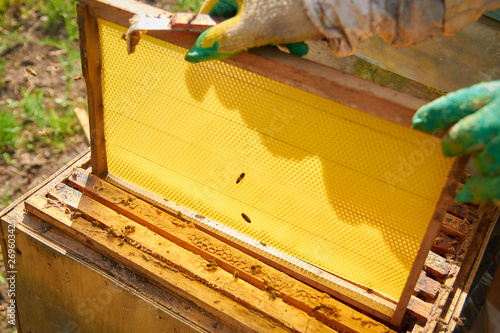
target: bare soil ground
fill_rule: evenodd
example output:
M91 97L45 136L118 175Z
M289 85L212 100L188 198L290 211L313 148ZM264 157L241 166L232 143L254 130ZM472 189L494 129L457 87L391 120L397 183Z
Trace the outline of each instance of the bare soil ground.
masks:
M0 54L0 59L7 61L3 73L0 79L0 101L5 102L9 100L20 103L24 99L20 89L26 89L27 93L34 92L38 88L45 95L44 102L49 107L54 107L58 99L65 98L73 102L74 106L80 106L86 108L86 92L84 79L79 78L80 74L76 73L70 86L59 56L67 51L54 46L44 45L40 42L47 36L47 32L43 30L43 18L36 13L27 18L18 17L15 13L6 13L18 19L18 33L27 36L29 41L5 50ZM89 146L82 129L73 136L67 137L63 148L56 148L42 140L43 132L34 124L30 124L20 133L30 144L28 149L26 145L13 149L4 148L0 153L0 210L42 182ZM7 284L0 281L0 332L16 332L16 328L7 323L6 310L9 299L7 295L8 289ZM166 10L171 8L173 1L165 0L158 0L155 5ZM0 259L0 274L6 275L3 259ZM62 26L58 37L65 38L66 30ZM9 32L0 27L0 39ZM10 157L10 162L1 156L5 151ZM74 64L81 73L81 65L79 61ZM72 44L75 49L79 49L78 40ZM34 70L35 75L26 70L27 67Z
M16 46L3 52L0 57L7 62L1 79L3 83L0 87L0 101L21 101L23 97L19 88L24 88L31 92L38 88L49 98L45 98L48 107L53 107L58 99L67 98L86 109L86 96L85 83L79 74L75 75L74 81L69 90L65 74L66 74L58 56L66 51L53 46L40 44L40 42L47 34L41 27L43 23L36 15L33 19L20 22L19 33L29 35L31 41ZM11 202L34 187L68 162L79 153L89 146L82 130L72 137L68 137L64 150L55 149L40 140L42 135L39 128L29 125L20 135L27 137L34 146L27 150L24 146L8 152L15 163L8 163L6 159L0 158L0 197L0 209L4 208L1 203ZM171 7L173 2L168 0L158 0L156 6L167 10ZM27 72L26 67L35 70L36 76ZM80 48L77 41L72 45L76 49ZM59 37L64 38L65 33L62 29ZM80 69L81 65L79 61L74 65ZM3 33L0 29L0 38Z
M73 101L77 101L85 107L86 99L85 84L83 79L75 81L69 90L69 98L67 94L68 90L67 83L64 77L65 73L57 54L65 51L49 45L39 45L38 42L43 35L37 29L37 22L23 22L26 32L35 35L33 41L16 46L0 55L7 62L2 79L4 84L0 89L0 96L3 101L10 99L14 101L20 101L23 97L19 88L25 88L28 92L38 88L49 98L44 101L50 106L57 99L65 97ZM40 140L44 134L34 125L28 125L21 135L26 137L33 146L28 149L24 146L9 152L14 163L8 163L6 159L0 158L0 194L4 196L2 202L12 201L37 185L87 147L86 139L81 129L74 137L68 137L64 149L56 149ZM26 71L27 66L35 71L36 77ZM73 46L78 49L78 43Z

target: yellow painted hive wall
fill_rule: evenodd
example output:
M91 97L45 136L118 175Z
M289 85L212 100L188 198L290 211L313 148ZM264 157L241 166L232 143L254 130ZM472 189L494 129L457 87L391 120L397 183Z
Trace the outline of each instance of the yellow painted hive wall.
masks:
M442 157L440 140L219 61L197 64L184 61L185 49L144 35L134 54L128 55L121 36L125 29L100 19L99 23L103 59L102 76L106 148L109 171L114 175L225 225L266 244L356 283L369 287L397 301L400 296L453 160ZM235 181L243 172L245 176L238 185ZM250 224L241 214L248 216Z

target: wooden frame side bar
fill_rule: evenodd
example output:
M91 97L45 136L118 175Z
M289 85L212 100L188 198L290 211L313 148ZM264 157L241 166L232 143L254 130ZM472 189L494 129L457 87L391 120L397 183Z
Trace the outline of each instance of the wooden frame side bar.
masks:
M102 61L97 18L89 14L86 5L78 4L77 6L78 22L80 37L81 58L83 74L85 78L87 91L89 112L90 136L90 141L92 161L92 173L100 177L104 177L107 172L107 162L105 145L102 92L101 79L101 73Z
M401 324L409 302L423 266L444 218L447 210L453 204L456 189L470 158L470 155L464 155L456 157L448 176L446 183L442 191L435 210L423 239L418 253L414 261L408 278L395 311L391 319L391 324L397 326Z

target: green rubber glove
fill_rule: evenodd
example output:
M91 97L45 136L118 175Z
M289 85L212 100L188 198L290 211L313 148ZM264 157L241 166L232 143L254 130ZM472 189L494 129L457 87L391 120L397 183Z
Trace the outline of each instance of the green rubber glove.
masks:
M462 89L442 97L420 108L413 118L413 128L429 133L433 133L449 128L449 131L443 139L442 144L443 151L446 156L454 156L464 154L473 154L475 165L480 174L467 182L457 196L457 201L464 202L480 203L490 201L498 205L500 204L500 81L493 81L474 85L468 88Z
M199 13L209 14L215 16L231 17L231 18L203 32L199 37L193 47L186 56L186 60L190 62L197 62L227 58L250 48L271 44L285 44L293 55L306 55L308 46L301 42L307 39L317 37L321 35L310 20L303 6L303 0L290 0L286 1L280 0L205 0Z

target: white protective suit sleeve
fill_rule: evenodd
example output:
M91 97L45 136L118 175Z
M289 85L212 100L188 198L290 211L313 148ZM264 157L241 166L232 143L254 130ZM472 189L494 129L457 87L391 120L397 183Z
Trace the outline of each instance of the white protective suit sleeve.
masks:
M303 0L309 17L317 28L328 40L331 51L337 56L347 56L355 53L359 43L374 33L378 35L391 45L400 47L412 45L427 40L438 34L451 35L456 33L466 26L474 22L486 11L500 7L500 0L356 0Z

